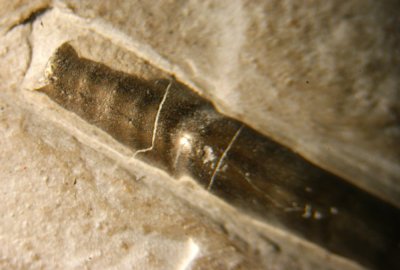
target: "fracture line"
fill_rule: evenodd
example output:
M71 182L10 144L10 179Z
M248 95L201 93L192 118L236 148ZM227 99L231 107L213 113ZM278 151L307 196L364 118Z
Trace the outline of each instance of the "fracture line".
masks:
M152 150L154 146L156 135L157 133L158 123L162 108L165 102L170 88L172 84L172 81L170 81L169 85L168 85L163 97L159 105L159 106L155 119L153 131L152 138L151 146L147 148L136 151L133 155L134 158L137 154L147 152Z
M209 183L207 190L211 190L211 188L214 182L216 176L218 172L219 171L223 161L225 158L228 152L239 135L244 126L242 125L236 132L231 140L229 144L221 156L221 157L218 162L216 167L214 170Z

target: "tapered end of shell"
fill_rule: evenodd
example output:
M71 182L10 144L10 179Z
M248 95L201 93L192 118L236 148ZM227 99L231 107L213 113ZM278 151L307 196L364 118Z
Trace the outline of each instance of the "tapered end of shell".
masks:
M53 83L58 80L60 74L72 64L77 61L74 61L79 58L77 53L73 47L69 43L64 43L58 48L50 58L46 66L45 71L45 75L46 83L49 84Z

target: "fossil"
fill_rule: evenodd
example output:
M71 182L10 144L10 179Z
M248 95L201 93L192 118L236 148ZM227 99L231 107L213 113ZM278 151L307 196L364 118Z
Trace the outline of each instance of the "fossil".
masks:
M400 267L400 261L396 259L400 251L400 211L394 207L353 186L344 180L312 164L291 150L264 136L242 123L219 113L210 102L173 78L163 78L155 80L145 80L133 75L111 69L103 64L80 57L71 45L66 43L57 49L49 62L48 85L38 90L46 94L64 108L75 113L90 123L104 130L121 143L131 148L135 157L164 170L174 177L188 175L210 192L253 217L277 226L319 245L335 253L352 259L371 268L393 269Z

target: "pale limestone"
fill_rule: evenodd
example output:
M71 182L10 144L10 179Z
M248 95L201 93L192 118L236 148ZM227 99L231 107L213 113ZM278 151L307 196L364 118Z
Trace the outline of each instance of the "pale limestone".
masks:
M53 268L112 267L129 268L133 265L155 269L178 269L192 257L198 244L200 253L193 262L194 269L214 268L319 269L358 269L352 265L285 234L257 224L199 191L190 191L190 182L179 191L170 193L176 187L168 182L163 189L161 182L173 181L164 175L159 175L140 164L125 162L128 154L103 133L99 143L85 134L98 133L77 118L61 110L42 97L26 92L41 84L46 61L57 46L66 41L72 41L84 56L103 62L117 69L146 76L154 71L136 55L173 74L212 99L221 110L244 121L298 151L316 163L340 173L351 181L395 203L399 197L398 150L395 146L398 135L398 119L389 120L398 109L398 57L394 45L398 36L390 36L392 15L388 0L378 3L353 0L341 4L307 1L296 7L296 1L267 1L264 6L241 1L213 2L165 2L161 5L128 1L98 2L79 4L72 1L59 1L33 24L17 25L37 9L44 8L41 1L17 9L12 5L2 18L3 35L0 44L0 65L13 68L3 68L0 73L1 183L2 196L1 203L8 210L2 218L0 229L2 268ZM282 253L272 252L269 243L257 239L259 232L281 245ZM188 205L183 196L189 191L196 195L198 207ZM385 17L386 31L375 23ZM365 31L358 31L360 24Z
M0 252L2 267L16 269L55 269L108 268L129 269L134 266L140 269L275 269L288 268L310 269L317 268L335 269L338 265L347 269L360 269L356 266L280 232L273 230L248 218L194 186L191 182L181 184L143 164L131 162L122 148L100 131L85 123L76 116L64 111L44 97L22 87L23 78L28 76L26 70L37 64L30 59L31 51L35 54L32 26L27 25L17 27L1 38L2 52L1 65L13 65L12 72L6 69L1 73L0 120L1 151L0 156L0 189L2 194L0 202L3 208L0 230L1 247ZM276 251L269 241L274 241L282 250ZM191 198L185 197L192 191ZM326 262L321 258L330 258ZM304 253L299 256L298 250Z

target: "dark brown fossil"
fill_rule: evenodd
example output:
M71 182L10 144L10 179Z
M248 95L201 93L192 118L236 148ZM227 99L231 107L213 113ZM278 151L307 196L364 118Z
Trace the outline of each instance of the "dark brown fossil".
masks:
M56 52L50 61L51 73L48 77L50 83L40 90L60 105L107 132L120 142L134 150L137 158L163 169L173 176L189 175L212 193L245 212L263 221L280 227L340 255L347 257L371 268L382 269L400 269L400 233L400 210L349 184L345 180L317 167L285 147L260 134L247 126L216 111L212 104L182 84L172 79L163 79L147 81L132 75L113 70L103 64L79 57L71 45L64 44Z

